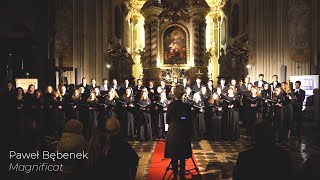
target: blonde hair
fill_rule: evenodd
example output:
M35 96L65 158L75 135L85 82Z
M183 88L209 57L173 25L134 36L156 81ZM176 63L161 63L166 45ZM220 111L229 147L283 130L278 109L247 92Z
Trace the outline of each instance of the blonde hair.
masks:
M58 90L53 90L53 93L54 97L53 95L54 100L57 100L62 101L62 97L60 91ZM59 97L56 97L56 95L59 95ZM58 98L60 99L57 99Z

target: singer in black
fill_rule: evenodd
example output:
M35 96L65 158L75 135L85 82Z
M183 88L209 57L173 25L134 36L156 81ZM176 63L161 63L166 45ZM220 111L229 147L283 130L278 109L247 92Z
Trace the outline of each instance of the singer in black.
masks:
M251 90L251 95L247 97L247 114L248 121L247 124L247 134L250 136L254 135L253 134L253 127L262 120L262 104L261 97L259 92L259 88L257 86L253 86Z
M301 84L300 80L295 82L294 101L295 99L294 108L294 115L296 124L297 136L299 140L301 137L302 118L302 114L303 102L305 98L305 91L300 88Z
M182 98L184 94L184 90L183 86L178 86L175 91L175 100L168 106L167 115L167 121L169 125L169 129L166 138L166 143L164 157L172 159L172 167L174 175L174 178L177 178L178 170L178 159L180 162L180 179L184 178L185 164L185 160L191 157L192 153L191 144L192 126L192 122L189 115L190 107L187 103L183 103Z
M124 123L126 130L126 135L128 140L133 140L134 134L134 111L135 97L134 99L132 88L131 89L130 87L125 90L125 93L119 102L121 103L122 109L120 112L122 112L120 116L121 118L122 116L122 122Z
M141 91L141 97L137 104L140 107L141 115L138 117L143 119L139 121L144 121L143 125L140 126L140 141L151 140L153 140L152 132L151 111L151 101L148 96L148 93L147 88L143 88ZM145 129L147 133L147 138L145 138Z
M275 140L278 141L282 141L284 136L284 126L285 128L284 119L284 109L285 97L282 92L281 89L282 88L275 88L274 92L274 96L272 100L274 108L274 118L273 123L275 135Z
M261 92L262 104L263 108L262 106L262 118L269 121L270 122L271 122L273 113L272 107L273 108L271 101L272 97L272 93L269 87L269 84L265 83L267 84L264 84L264 88Z
M229 87L228 94L224 100L224 106L226 110L224 113L223 124L223 126L225 134L225 138L230 141L231 140L236 140L240 137L239 120L239 110L238 112L239 104L239 98L234 93L234 89L230 88Z
M222 117L223 109L222 102L217 93L213 93L208 100L208 103L206 107L206 123L209 122L210 122L208 127L207 125L207 129L212 129L208 131L208 138L211 140L217 141L222 139Z

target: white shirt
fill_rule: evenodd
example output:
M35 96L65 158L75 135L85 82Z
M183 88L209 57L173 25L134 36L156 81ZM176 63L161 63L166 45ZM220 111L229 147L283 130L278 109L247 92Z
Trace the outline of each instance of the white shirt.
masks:
M263 82L260 80L258 82L258 87L262 87Z

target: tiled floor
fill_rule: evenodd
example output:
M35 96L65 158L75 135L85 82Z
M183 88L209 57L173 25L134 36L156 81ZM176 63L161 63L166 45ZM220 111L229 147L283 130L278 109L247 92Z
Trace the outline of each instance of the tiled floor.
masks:
M232 175L233 167L237 159L238 153L247 149L251 146L251 140L242 133L242 134L239 140L230 142L226 141L215 142L203 140L199 142L193 142L192 147L201 175L194 178L194 179L227 180L232 179ZM320 174L319 170L320 166L320 130L318 129L311 128L304 131L306 135L300 143L293 138L285 141L278 145L290 152L295 170L295 175L296 179L320 179ZM141 158L139 164L137 175L137 180L147 179L149 166L153 152L154 152L155 142L148 142L144 143L136 142L131 142L132 146L137 152Z

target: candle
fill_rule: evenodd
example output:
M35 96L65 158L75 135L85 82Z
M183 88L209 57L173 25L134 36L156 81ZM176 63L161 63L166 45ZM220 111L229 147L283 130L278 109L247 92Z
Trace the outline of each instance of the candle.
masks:
M23 71L24 68L23 59L22 58L21 67Z

